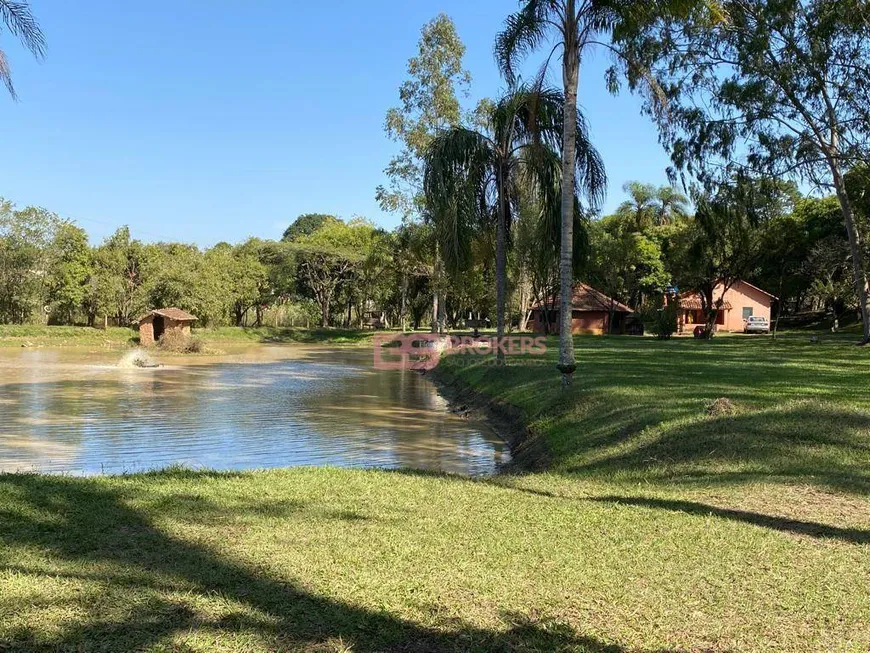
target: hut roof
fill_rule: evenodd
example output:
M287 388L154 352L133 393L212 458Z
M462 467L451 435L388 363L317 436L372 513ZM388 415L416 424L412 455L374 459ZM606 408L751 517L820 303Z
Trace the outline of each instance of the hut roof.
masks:
M156 315L180 322L187 322L198 321L197 317L177 308L162 308L153 310L141 316L136 320L140 323L148 318Z
M578 311L608 311L612 309L616 312L634 313L630 307L615 300L585 283L576 283L573 288L572 298L573 310ZM558 298L552 298L545 302L540 302L532 306L532 310L554 307L558 309L559 303Z

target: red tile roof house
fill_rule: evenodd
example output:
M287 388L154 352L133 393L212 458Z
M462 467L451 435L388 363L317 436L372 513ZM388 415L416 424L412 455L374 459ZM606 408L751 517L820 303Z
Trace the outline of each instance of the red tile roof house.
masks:
M578 283L573 287L572 334L592 334L625 333L627 317L634 312L631 308L605 295L599 291L584 283ZM531 308L532 313L531 328L534 333L545 333L545 319L549 318L550 324L549 333L555 334L560 332L560 299L556 297L539 303ZM610 329L611 314L613 318L613 330Z
M752 316L761 316L771 321L771 307L777 297L745 281L737 281L722 295L722 283L717 285L713 294L714 302L723 299L723 303L717 315L713 331L725 331L734 332L743 331L745 319ZM700 295L696 292L680 295L680 311L678 317L678 332L691 332L695 326L705 324L706 318Z
M139 326L140 345L147 346L155 344L166 331L178 330L188 336L191 331L191 324L199 318L177 308L166 308L153 310L137 319Z

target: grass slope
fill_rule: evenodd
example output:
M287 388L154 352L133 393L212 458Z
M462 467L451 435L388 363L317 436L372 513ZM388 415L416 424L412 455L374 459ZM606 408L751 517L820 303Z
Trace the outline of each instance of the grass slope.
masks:
M569 394L559 392L552 359L513 361L505 370L455 355L441 364L453 380L517 405L550 449L551 471L478 480L421 473L307 469L231 474L170 470L156 474L85 479L23 475L0 476L0 650L148 651L431 651L576 650L596 653L702 651L866 651L870 646L870 383L870 353L842 342L724 338L711 342L583 338L577 340L580 371ZM735 403L734 415L708 416L706 404L724 395Z
M0 347L7 346L67 347L67 346L120 348L134 346L138 341L137 331L127 328L111 327L105 330L79 326L0 325ZM375 332L369 330L315 329L260 327L220 327L211 329L194 329L194 334L208 343L284 343L345 345L370 343Z
M0 347L9 346L15 347L30 346L62 347L67 346L95 346L111 348L122 348L132 345L135 334L131 329L112 327L105 330L85 327L71 326L6 325L0 325Z

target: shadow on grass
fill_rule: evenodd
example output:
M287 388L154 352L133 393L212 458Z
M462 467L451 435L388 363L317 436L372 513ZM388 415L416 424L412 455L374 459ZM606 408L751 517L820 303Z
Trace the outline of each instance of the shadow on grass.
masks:
M269 650L334 650L336 641L352 646L354 651L439 651L572 650L593 653L622 653L623 648L575 633L565 625L525 621L509 615L510 629L495 632L452 621L437 629L422 626L382 611L371 610L313 594L291 579L272 577L206 547L160 531L144 513L129 506L128 490L112 489L96 480L28 475L0 476L0 486L9 500L0 509L0 539L7 554L0 559L11 570L96 581L108 591L134 593L124 605L95 607L86 598L56 599L56 608L69 608L72 614L88 613L88 618L55 630L41 630L35 617L26 626L5 634L7 641L0 641L2 651L89 651L163 649L174 635L203 632L214 641L226 637L231 648L239 637L239 650L249 650L252 641ZM189 605L171 597L215 597L244 605L251 610L215 617L196 613ZM43 572L7 558L13 547L41 550L56 564L75 565L73 571ZM342 519L356 519L349 515L335 515Z
M649 497L616 495L572 497L549 491L514 485L510 480L511 476L503 476L496 480L453 475L435 471L398 469L388 471L394 474L414 476L425 476L433 478L447 478L453 481L490 484L502 489L563 501L618 504L664 510L702 516L712 516L753 525L782 532L818 538L829 538L855 544L870 544L870 530L855 528L846 528L815 522L798 520L749 511L725 508L690 501Z
M711 417L664 429L654 439L590 462L570 466L566 471L589 477L607 477L613 474L624 480L640 480L665 483L698 483L724 485L760 481L798 482L860 495L870 495L870 414L810 401L729 416Z
M870 531L852 528L844 528L812 522L776 517L754 512L722 508L690 501L624 496L602 496L590 498L585 500L606 503L613 503L673 511L702 516L712 515L721 518L750 524L783 532L819 538L829 538L855 544L870 544Z

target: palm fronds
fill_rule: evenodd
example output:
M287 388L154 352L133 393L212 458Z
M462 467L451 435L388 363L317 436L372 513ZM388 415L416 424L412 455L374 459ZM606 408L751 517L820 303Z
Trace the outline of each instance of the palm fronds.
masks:
M0 19L5 25L8 32L17 37L22 44L26 48L38 59L43 59L46 49L46 41L38 23L33 16L29 6L26 2L15 2L8 0L0 0ZM11 76L11 70L5 53L0 49L0 80L6 87L13 99L17 97Z
M547 37L547 32L550 26L549 14L556 9L556 3L551 0L529 0L519 11L511 15L506 19L504 29L497 36L494 48L494 55L497 63L505 78L512 87L516 81L516 69L521 60L540 46Z

